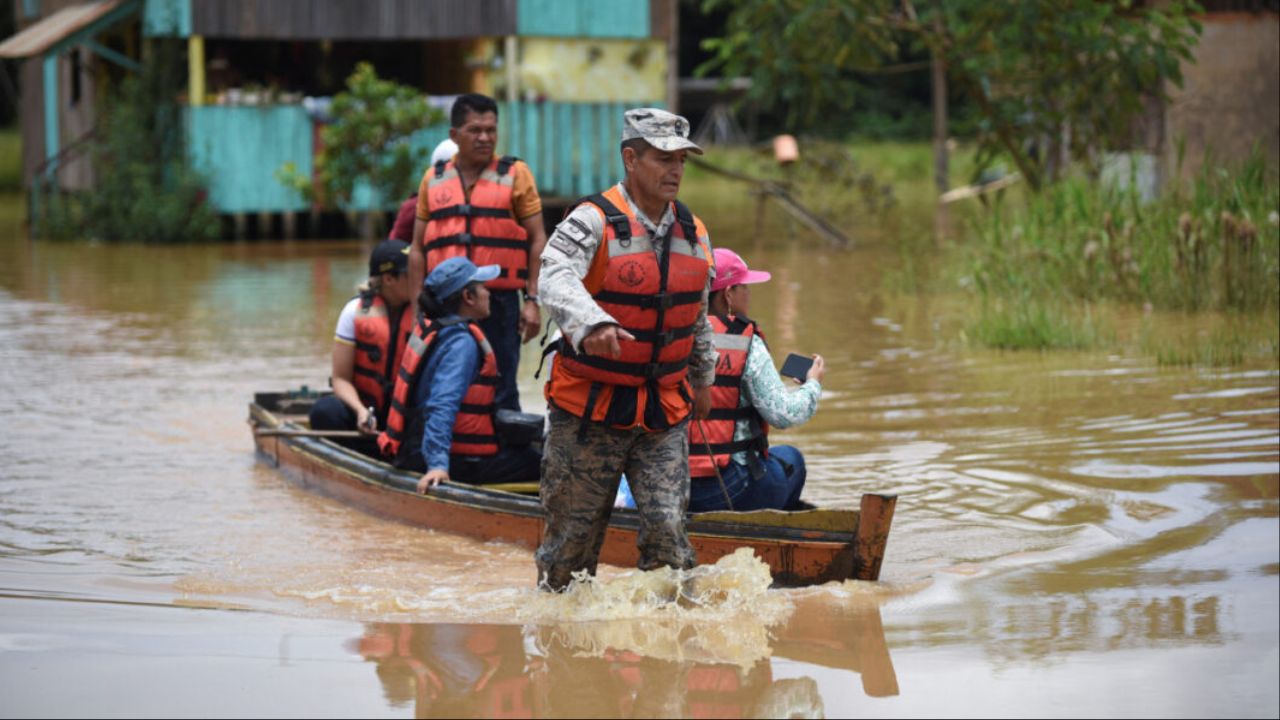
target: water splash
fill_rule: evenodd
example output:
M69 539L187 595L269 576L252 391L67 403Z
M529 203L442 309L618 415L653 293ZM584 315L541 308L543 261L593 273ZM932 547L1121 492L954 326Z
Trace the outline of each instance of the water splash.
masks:
M562 593L541 593L531 602L521 608L521 620L537 622L570 620L581 621L639 618L677 617L689 619L719 619L731 614L748 613L770 625L785 620L791 609L791 604L782 594L766 592L773 581L768 566L749 548L740 548L715 563L683 571L665 567L649 571L635 571L605 580L580 572Z
M794 607L785 593L767 591L772 581L767 565L748 548L741 548L714 564L683 571L668 568L631 572L606 580L581 573L562 594L540 593L520 610L521 620L542 625L538 644L546 651L558 645L580 656L603 657L613 651L624 650L657 660L730 664L746 669L771 656L772 629L787 621Z

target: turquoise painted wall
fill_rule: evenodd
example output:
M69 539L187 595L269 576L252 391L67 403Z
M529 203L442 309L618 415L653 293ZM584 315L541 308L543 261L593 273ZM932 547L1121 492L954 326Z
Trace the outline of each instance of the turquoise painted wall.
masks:
M294 162L300 172L309 175L312 171L312 121L301 106L247 107L204 106L187 108L188 126L188 152L195 166L206 174L210 181L210 201L223 213L266 211L304 211L308 206L298 194L282 185L275 177L276 171L287 162Z
M145 6L143 20L144 34L148 36L159 36L190 37L192 29L192 15L191 0L145 0Z
M629 38L647 38L650 34L650 13L649 0L517 0L517 34L524 36Z
M298 194L280 184L275 174L286 162L293 162L300 172L310 174L313 168L312 143L314 124L301 106L245 107L204 106L187 108L189 153L194 165L210 177L210 199L221 213L269 211L274 212L303 211L308 207ZM657 101L646 103L500 103L499 152L518 156L529 164L543 197L575 198L605 189L623 177L619 147L623 112L630 106L662 106ZM395 209L402 198L381 199L366 185L357 185L351 205L353 210ZM429 153L449 133L446 124L424 128L410 142ZM406 195L416 188L405 188Z

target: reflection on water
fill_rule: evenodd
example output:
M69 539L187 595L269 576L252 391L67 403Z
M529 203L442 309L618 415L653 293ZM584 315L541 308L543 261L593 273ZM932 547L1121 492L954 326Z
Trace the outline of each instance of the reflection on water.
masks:
M656 624L648 621L618 620L554 625L500 625L369 623L353 645L364 659L373 663L387 701L394 707L413 705L415 717L574 717L813 718L826 716L817 682L809 676L777 678L769 655L744 665L705 657L683 657L669 653L673 639L706 631L705 625L688 622L684 625ZM780 658L859 673L867 696L885 697L899 694L877 607L872 603L834 625L814 621L821 615L794 620L781 631L772 654Z
M574 599L539 597L529 551L385 522L295 487L254 458L244 411L253 391L325 385L334 318L361 275L368 247L354 242L235 243L184 248L30 243L12 229L0 237L0 609L0 694L35 709L63 683L61 665L111 647L134 661L161 656L182 667L208 665L229 640L197 637L208 627L370 623L432 643L474 627L493 627L502 662L493 677L519 676L554 689L540 707L573 712L575 693L608 695L600 713L693 713L695 669L724 680L735 713L823 712L828 715L1049 714L1280 714L1280 582L1280 375L1274 367L1170 369L1124 355L992 353L956 344L964 298L895 296L881 290L880 276L897 261L893 248L866 246L849 252L716 231L716 243L741 250L775 278L753 290L753 306L776 354L821 352L829 361L822 405L811 423L773 436L805 450L809 472L807 499L851 508L862 491L897 493L899 500L880 585L850 582L805 589L773 590L746 566L701 588L721 598L713 613L636 602L636 588L663 585L655 597L681 596L680 581L608 567ZM154 684L123 678L94 690L92 708L146 703ZM544 408L528 352L519 380L526 409ZM364 682L327 644L316 642L336 665L323 683ZM324 714L330 711L301 690L279 714ZM258 678L259 667L242 658L224 665L234 679ZM367 705L343 706L350 714L382 714L375 692ZM474 686L489 666L479 659L479 676L462 675L448 687ZM251 698L217 708L238 715L260 705ZM103 608L132 608L126 631ZM424 667L443 660L411 649L407 655ZM322 677L321 666L301 664L310 679ZM184 608L245 608L244 614Z

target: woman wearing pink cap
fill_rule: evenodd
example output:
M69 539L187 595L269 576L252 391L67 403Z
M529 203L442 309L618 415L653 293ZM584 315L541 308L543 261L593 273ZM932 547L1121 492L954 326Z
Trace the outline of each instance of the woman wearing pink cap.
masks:
M768 428L787 428L804 423L816 412L824 370L824 360L817 354L804 382L796 391L788 391L772 360L760 329L750 318L750 285L770 280L770 273L750 270L743 259L734 251L718 247L714 252L716 271L709 301L708 319L715 332L714 341L719 357L708 419L690 423L690 468L692 481L689 511L778 509L793 510L802 507L800 497L806 474L804 459L797 447L767 445Z

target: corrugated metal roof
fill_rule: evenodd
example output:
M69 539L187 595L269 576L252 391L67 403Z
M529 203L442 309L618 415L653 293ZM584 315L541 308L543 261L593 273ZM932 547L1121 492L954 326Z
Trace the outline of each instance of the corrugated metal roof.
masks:
M22 58L40 55L67 37L93 23L121 5L124 0L100 0L65 8L10 37L0 44L0 57L13 58Z

